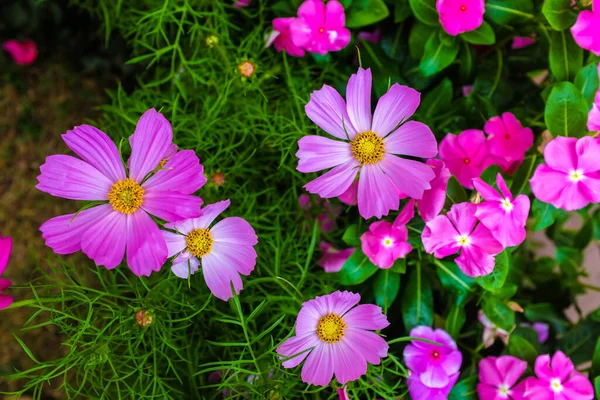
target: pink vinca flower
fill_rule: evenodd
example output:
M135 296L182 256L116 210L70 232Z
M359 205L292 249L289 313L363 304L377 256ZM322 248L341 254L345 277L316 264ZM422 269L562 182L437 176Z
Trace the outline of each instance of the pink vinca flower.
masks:
M339 216L342 210L340 206L335 206L330 203L319 198L315 200L316 205L311 203L311 198L305 194L299 195L299 203L301 208L305 213L306 218L310 219L314 218L313 214L316 214L314 208L321 208L321 213L316 215L317 220L318 220L322 230L325 232L332 232L335 223L335 219Z
M527 47L532 45L536 43L535 35L534 33L533 37L519 36L515 36L513 39L511 46L512 49L519 49Z
M480 176L483 171L489 166L488 148L488 144L483 131L473 129L464 131L458 135L451 134L447 134L441 142L439 150L441 159L443 160L450 171L465 188L473 189L472 179Z
M38 55L38 51L37 46L34 41L28 40L19 41L17 40L9 40L3 43L3 49L9 53L13 59L16 64L24 66L32 64L36 59Z
M518 387L524 394L524 399L531 400L592 400L594 397L594 390L592 385L586 377L575 369L572 361L561 351L557 351L551 359L549 354L537 356L534 371L538 378L532 377L528 378L519 384Z
M429 387L422 383L420 378L420 374L411 373L407 380L407 383L411 400L447 400L450 392L459 378L460 372L458 372L448 377L448 384L441 388Z
M549 325L545 323L537 322L532 323L534 324L526 323L521 323L520 325L524 327L529 327L533 329L538 335L538 339L541 344L545 343L549 337Z
M138 276L149 276L152 271L159 271L167 257L167 246L157 225L151 216L170 221L200 216L202 200L192 195L206 180L198 158L192 150L180 151L162 167L162 161L172 148L172 131L170 123L154 109L150 109L139 119L134 135L127 173L121 159L118 149L106 134L94 127L85 124L77 127L62 136L67 146L82 159L67 155L50 155L41 167L37 188L54 196L77 200L105 202L74 214L64 215L50 219L39 228L47 245L58 254L70 254L80 250L98 264L110 269L119 266L126 252L129 267Z
M403 353L406 365L410 370L412 375L418 376L419 381L424 385L430 388L446 388L451 381L451 378L460 371L460 367L462 362L462 355L454 341L448 333L441 329L434 330L427 326L417 326L411 330L410 337L424 339L435 342L442 345L432 344L415 340L406 346Z
M490 119L485 125L484 130L488 137L488 148L490 153L503 171L512 174L522 163L526 152L532 147L534 140L534 136L531 128L524 128L516 117L512 113L506 112L501 117L497 116Z
M411 220L414 215L414 200L411 199L397 218L393 224L387 221L378 221L371 224L368 231L361 236L362 250L372 263L380 268L385 269L391 268L396 260L405 257L412 250L412 246L408 242L408 231L406 224Z
M358 33L358 38L377 44L380 41L381 37L381 32L379 28L372 32L364 31L362 31Z
M430 166L435 174L435 178L430 182L431 188L425 191L422 198L417 201L417 207L424 222L427 222L439 215L445 205L447 184L451 176L450 172L443 161L436 159L430 159L425 163Z
M3 274L6 267L7 266L12 248L12 238L8 237L2 238L0 234L0 276ZM13 303L13 297L2 292L7 289L11 286L11 281L7 279L0 277L0 310L5 309Z
M592 0L592 11L586 10L581 11L575 24L571 28L572 35L576 43L582 48L593 52L595 55L600 56L600 0Z
M476 227L477 221L475 216L477 208L476 204L466 203L454 204L447 215L440 215L427 223L422 234L422 238L425 250L437 258L443 258L461 251L460 255L455 259L456 263L466 275L473 277L487 275L493 271L495 264L495 255L502 251L503 247L493 236L489 229L480 223Z
M600 89L596 94L593 105L589 112L588 117L587 127L590 132L595 132L600 131Z
M290 33L293 43L297 46L303 48L312 53L326 54L330 51L338 51L347 46L351 39L350 32L345 26L345 16L344 9L340 2L336 0L329 0L326 5L322 0L305 0L298 10L298 18L293 21L290 25Z
M434 157L438 152L434 135L425 124L414 121L405 122L416 110L420 102L420 94L409 87L394 84L387 93L380 98L373 116L371 116L371 70L359 68L358 73L351 76L347 88L347 105L336 90L326 85L311 95L311 99L305 108L309 118L338 141L319 136L306 136L299 140L299 150L296 154L299 159L298 171L308 173L332 168L326 173L304 186L309 192L318 194L325 199L345 194L359 174L357 197L359 212L363 218L382 217L392 210L398 210L400 192L416 199L421 199L424 191L431 188L430 181L436 176L429 166L417 161L401 158L395 154L424 158Z
M494 238L500 242L503 247L510 247L519 245L524 241L526 234L525 227L530 207L530 199L525 195L519 195L514 199L500 172L496 178L497 188L498 186L500 193L478 177L473 180L475 188L480 194L485 201L477 205L476 218L486 227L491 231Z
M507 356L495 357L489 356L480 361L479 366L479 382L477 386L477 391L480 399L493 400L518 400L522 399L522 393L520 393L519 388L513 388L527 367L526 362L512 356Z
M368 304L355 306L360 300L360 294L337 291L329 295L321 296L304 303L296 321L295 334L280 345L276 350L282 359L288 358L283 363L284 368L293 368L305 360L301 375L303 381L314 385L325 386L329 384L334 374L340 384L356 380L367 372L367 363L378 365L381 358L387 357L389 347L384 339L372 331L383 329L390 324L379 306Z
M272 43L278 52L286 51L286 53L292 56L301 57L305 55L305 50L302 48L294 44L290 35L290 26L292 22L296 20L296 18L275 18L272 22L273 26L273 30L267 39L266 47L269 47Z
M485 8L484 0L437 0L436 7L439 14L440 23L445 31L450 35L455 36L461 33L474 30L478 28L482 25Z
M186 279L197 271L202 263L202 270L206 284L214 295L220 299L226 301L232 297L231 282L233 284L238 295L243 286L240 274L249 275L255 267L257 254L254 247L257 243L257 237L252 227L244 219L237 217L231 217L225 218L210 228L211 223L224 211L229 207L231 201L225 200L203 207L201 217L178 221L166 224L166 228L174 230L176 232L162 231L163 235L168 247L168 257L176 256L171 269L176 276Z
M510 333L498 327L484 314L482 310L479 310L478 314L478 318L480 322L483 326L483 334L482 341L486 349L492 346L497 338L501 339L504 344L508 346Z
M556 207L569 211L581 209L591 203L600 203L600 144L597 140L588 136L580 139L568 137L557 137L548 144L544 151L544 157L546 164L539 165L530 181L533 193L540 201L551 204Z
M317 265L318 265L324 268L325 272L332 273L339 272L343 266L343 265L353 253L356 249L352 248L339 250L335 248L330 244L325 242L320 242L320 248L322 253L322 257L318 260Z

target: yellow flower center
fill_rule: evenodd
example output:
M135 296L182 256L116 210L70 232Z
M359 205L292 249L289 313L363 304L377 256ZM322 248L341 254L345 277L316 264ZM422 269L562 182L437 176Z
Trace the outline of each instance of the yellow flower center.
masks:
M563 387L559 378L553 378L552 380L551 378L551 383L550 385L552 390L556 393L560 393L563 389Z
M508 398L508 397L511 393L510 389L509 388L506 384L501 384L498 389L498 393L499 397L504 398Z
M573 182L577 182L581 180L585 177L582 170L580 169L576 170L572 170L569 174L569 179Z
M340 341L344 335L346 325L341 316L333 314L328 314L320 319L317 326L317 333L320 339L325 342L330 343L335 343Z
M456 241L459 246L468 246L471 244L471 240L469 236L465 235L461 235L456 238Z
M501 203L501 207L507 212L508 212L512 211L513 207L514 207L510 199L508 198L504 198Z
M351 143L351 150L354 157L362 164L372 164L377 163L383 159L385 149L383 139L374 132L372 131L367 131L358 134Z
M200 258L210 253L214 240L210 234L209 230L200 228L192 231L187 235L186 240L187 249L194 257Z
M120 180L113 185L108 195L108 199L114 210L124 214L130 214L134 212L142 205L143 201L144 190L139 183L131 179L127 178L128 179Z
M391 238L388 237L384 239L382 243L384 247L391 247L393 244L393 242Z

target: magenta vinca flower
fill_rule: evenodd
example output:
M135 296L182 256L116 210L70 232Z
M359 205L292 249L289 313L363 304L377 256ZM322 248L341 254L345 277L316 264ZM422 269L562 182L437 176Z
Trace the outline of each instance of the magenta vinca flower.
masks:
M15 63L23 66L32 64L36 59L38 55L38 51L36 43L30 40L25 40L21 41L15 40L9 40L3 43L3 49L9 53Z
M501 339L504 344L508 346L510 334L506 331L498 327L486 316L482 310L478 310L478 318L480 322L483 326L483 334L482 341L485 348L488 348L492 346L497 338Z
M385 340L371 330L382 330L390 324L379 306L368 304L355 306L360 300L360 294L337 291L331 294L317 297L304 303L296 321L295 336L290 337L276 349L282 359L289 358L282 363L285 368L293 368L306 359L300 376L304 382L324 387L329 384L334 374L341 385L359 378L367 372L367 363L378 365L381 358L387 357L389 347Z
M549 328L550 328L548 324L540 322L535 322L532 324L524 322L520 324L520 325L524 327L528 327L533 329L538 335L538 339L541 344L545 343L549 337Z
M532 147L534 140L534 136L531 128L524 128L516 117L511 113L507 112L500 116L494 117L487 121L484 128L485 133L488 135L488 146L489 152L503 171L512 174L522 163L526 152Z
M479 364L479 382L477 386L477 391L480 399L493 400L518 400L522 399L522 394L519 389L515 385L527 367L527 363L513 356L508 356L494 357L490 356L481 360Z
M443 160L450 171L465 188L473 189L472 179L480 176L483 171L490 165L490 160L487 140L483 132L479 130L472 129L464 131L458 135L451 134L447 134L440 143L440 158Z
M422 384L430 388L446 388L451 381L451 377L460 371L460 367L462 362L462 355L454 341L448 333L441 329L434 330L427 326L417 326L411 330L409 337L425 339L439 344L433 344L415 340L405 347L403 354L406 365L410 370L412 375L418 376L418 378Z
M600 56L600 0L592 0L592 11L586 10L581 11L575 24L571 28L572 35L576 43L581 47L594 53L595 55Z
M387 221L378 221L371 224L368 231L361 236L362 251L369 259L374 264L380 268L385 269L391 268L396 260L405 257L412 250L412 246L408 242L408 231L406 224L414 217L414 200L410 199L393 224Z
M511 46L512 49L519 49L527 47L532 45L536 43L535 34L534 32L533 37L521 36L517 36L513 37L513 40Z
M455 259L456 263L465 274L472 277L481 276L491 273L495 266L495 255L502 251L503 247L493 236L489 229L482 224L477 224L476 214L477 206L470 203L454 204L447 215L440 215L426 223L422 236L424 247L427 253L432 254L437 258L443 258L461 251L460 255Z
M514 199L500 172L496 178L497 187L500 189L500 193L478 177L473 180L475 188L480 194L485 201L477 205L476 218L486 227L490 230L495 239L499 241L503 247L510 247L519 245L525 240L526 234L525 227L530 207L530 199L525 195L519 195Z
M588 118L587 127L590 132L595 132L600 131L600 90L596 93L593 105L588 114ZM599 66L599 76L600 74L600 64Z
M425 163L430 166L435 174L435 178L430 182L431 188L425 191L422 198L417 201L417 207L420 215L424 222L427 222L439 215L445 205L447 184L451 176L450 172L443 161L436 159L430 159Z
M286 51L286 53L292 56L301 57L305 55L305 50L294 44L290 35L290 26L292 22L296 20L296 18L275 18L272 22L274 29L267 39L266 47L269 47L272 43L278 52Z
M395 84L380 99L373 115L371 115L371 92L372 78L370 69L359 68L358 73L351 76L347 88L348 105L335 89L326 85L321 89L312 93L311 99L305 108L309 119L339 141L319 136L306 136L299 140L299 150L296 154L299 159L298 171L307 173L331 169L322 176L308 183L305 187L309 192L328 198L340 196L348 190L358 175L357 201L360 214L365 219L387 215L390 210L398 210L400 192L416 199L421 199L425 190L430 189L430 181L436 176L430 167L418 161L401 158L394 154L425 158L432 158L438 153L434 135L425 124L414 121L405 122L416 110L420 102L420 94L412 88Z
M449 394L459 378L460 372L458 372L448 377L448 384L441 388L429 387L422 383L420 378L420 374L411 373L407 380L407 383L411 400L447 400L449 395Z
M0 234L0 276L3 274L6 267L7 266L12 248L12 237L7 237L3 238ZM0 310L5 309L13 303L13 297L2 292L7 289L11 286L11 281L7 279L0 277Z
M229 207L231 201L225 200L203 207L201 217L178 221L166 224L166 228L174 230L176 232L162 231L168 250L168 257L176 256L171 269L176 276L186 279L197 271L202 263L202 270L205 281L212 293L218 298L225 301L233 297L231 287L232 282L238 295L243 286L240 274L249 275L255 267L257 254L254 247L257 243L257 237L254 230L247 221L238 217L231 217L225 218L210 228L211 223L224 211Z
M317 265L318 265L324 268L325 272L332 273L339 272L342 268L344 264L353 253L356 249L352 248L339 250L335 248L330 244L326 242L320 242L320 248L322 253L322 257L317 261Z
M444 30L450 35L455 36L461 33L474 30L482 25L485 8L484 0L437 0L436 4L436 8L439 13L439 20Z
M530 181L531 187L534 194L540 201L551 204L556 207L569 211L581 209L591 203L600 203L600 144L597 139L588 136L580 139L569 137L558 137L548 143L544 151L544 157L546 164L539 165Z
M172 132L170 123L153 109L149 109L139 120L134 135L127 173L121 159L118 149L106 134L94 127L85 124L77 127L62 136L67 146L82 159L67 155L50 155L41 167L37 188L54 196L75 200L98 201L103 203L73 214L64 215L50 219L39 228L47 245L58 254L70 254L80 250L98 264L110 269L120 264L126 252L129 267L138 276L149 276L152 271L159 271L167 257L167 247L159 228L151 216L170 221L199 216L202 199L191 194L201 187L206 180L203 175L203 169L193 151L180 151L163 166L162 161L172 148Z

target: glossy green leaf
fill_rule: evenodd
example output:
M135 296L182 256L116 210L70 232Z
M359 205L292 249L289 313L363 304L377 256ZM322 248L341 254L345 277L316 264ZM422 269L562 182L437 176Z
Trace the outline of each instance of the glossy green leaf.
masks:
M577 17L577 13L573 11L571 4L571 0L546 0L542 9L542 12L553 29L560 31L570 28L574 23Z
M413 328L420 325L432 326L433 322L433 294L431 285L426 276L422 274L420 267L417 267L412 273L404 290L402 298L402 315L406 331L410 331Z
M425 119L430 119L449 110L452 104L453 90L452 82L448 78L444 78L441 83L428 93L424 97L420 108L423 110Z
M534 198L531 209L533 217L533 223L531 227L532 231L538 231L546 228L550 226L554 223L556 219L562 212L562 210L556 208L548 203L544 203Z
M539 160L539 156L535 154L525 157L523 162L515 172L513 175L513 181L510 187L512 193L515 197L521 194L527 194L530 190L529 181L532 176L535 169Z
M476 282L483 288L488 291L492 291L500 289L504 284L508 275L509 269L509 258L506 250L501 253L495 256L496 263L494 269L490 274L483 276L475 278Z
M454 261L436 260L435 262L439 279L446 290L453 294L457 305L463 305L466 301L476 285L475 280L471 277L464 274L456 264Z
M592 366L590 372L590 376L592 379L596 377L600 376L600 338L598 338L596 342L596 344L594 352L592 358Z
M451 176L448 182L446 196L447 196L446 207L449 208L454 204L456 204L468 201L468 197L466 192L464 188L454 176Z
M565 277L569 279L576 280L580 274L582 270L583 258L583 254L582 250L574 248L562 246L556 247L556 258L559 264L561 271Z
M390 269L391 272L402 274L406 273L406 258L401 258L397 260L396 260L393 265Z
M521 21L530 19L534 19L533 10L533 0L487 0L485 3L486 11L485 16L497 24L507 24L513 22Z
M590 106L593 104L596 94L600 86L600 81L598 71L598 66L595 64L589 64L580 70L577 74L575 78L574 84L582 93L586 100Z
M493 29L488 23L484 21L480 27L472 31L465 32L460 35L464 40L470 43L478 45L493 45L496 41L496 37Z
M575 43L570 31L566 30L551 33L550 49L549 54L549 62L550 70L558 82L559 81L572 80L576 74L580 71L583 65L583 49Z
M600 399L600 376L594 379L594 383L596 398Z
M463 41L461 44L459 55L459 62L460 60L459 70L460 76L462 80L467 81L471 78L474 68L474 64L476 56L474 48L467 43Z
M420 62L419 67L422 73L427 77L432 76L440 72L449 66L455 60L459 50L459 41L440 30L437 34L432 35L427 42L425 46L425 50Z
M409 0L396 0L394 10L394 22L397 23L401 22L405 20L412 15L412 11L410 7Z
M593 221L590 217L584 224L577 234L575 235L573 243L575 248L582 250L588 246L592 240L594 231Z
M436 0L408 0L413 13L418 20L425 24L430 25L439 25L439 15L436 8Z
M353 0L352 4L348 9L346 13L346 28L358 28L376 23L384 19L389 16L389 9L383 0Z
M483 307L483 311L490 321L499 327L510 332L515 324L515 312L511 309L503 301L492 296L484 297Z
M356 224L351 224L345 231L343 235L342 239L348 246L355 247L360 247L361 245L360 237L361 235L359 231L358 230L358 225Z
M379 268L375 266L359 248L357 248L344 264L338 275L341 284L346 285L353 285L362 283L377 272Z
M446 319L446 323L445 330L456 340L458 337L463 326L466 321L466 313L463 306L454 305L450 310Z
M554 86L547 101L545 112L545 121L548 128L553 136L563 136L580 137L584 136L587 132L588 103L579 89L569 82L562 82L555 85Z
M527 361L530 365L534 364L538 354L533 344L524 338L516 334L511 334L508 349L509 354L522 360Z
M448 400L477 400L478 398L476 386L477 386L478 380L477 376L471 376L458 381L457 383L452 389L448 396Z
M378 271L373 282L373 288L376 304L387 310L396 298L400 288L400 275L388 269Z
M536 304L532 304L525 307L524 315L530 322L545 322L551 324L554 330L560 333L564 332L570 325L566 320L564 316L562 317L557 313L551 304L547 303L540 303Z
M436 34L436 31L429 26L418 22L413 25L409 35L409 51L412 58L419 60L423 57L425 46L428 41L432 36Z

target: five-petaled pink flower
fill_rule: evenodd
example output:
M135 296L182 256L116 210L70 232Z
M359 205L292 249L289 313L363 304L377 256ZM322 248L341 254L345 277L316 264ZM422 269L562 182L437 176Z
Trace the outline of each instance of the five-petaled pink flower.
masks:
M600 0L592 0L592 11L586 10L581 11L575 24L571 28L572 35L576 43L581 47L594 53L595 55L600 56Z
M347 88L347 105L336 90L326 85L320 90L313 92L305 109L309 119L339 141L319 136L306 136L299 140L299 150L296 154L299 159L297 170L307 173L330 169L327 173L304 186L309 192L318 194L324 198L336 197L345 193L359 174L357 198L359 211L363 218L382 217L392 210L398 210L400 192L416 199L421 199L425 190L430 189L430 181L436 176L431 168L422 162L401 158L394 154L425 158L432 158L438 153L434 135L425 124L414 121L405 122L416 110L420 102L420 94L412 88L395 84L380 99L373 115L371 115L371 92L372 78L370 69L359 68L358 73L351 76Z
M444 30L450 35L455 36L461 33L474 30L478 28L482 25L485 8L484 0L437 0L436 7L439 14L439 20Z
M495 255L502 251L503 247L493 236L489 229L480 223L476 227L477 221L475 216L477 207L475 204L467 203L454 204L447 215L440 215L426 223L422 236L424 247L427 253L433 254L437 258L443 258L461 251L460 255L455 259L456 263L466 275L473 277L486 275L492 272L495 266Z
M150 215L169 221L173 221L199 216L202 200L192 194L206 182L198 157L190 150L180 151L163 164L164 159L172 150L172 130L168 120L151 108L139 119L131 144L132 149L127 174L116 146L105 133L89 125L81 125L63 135L63 140L81 159L66 155L50 155L41 167L37 188L54 196L77 200L105 202L74 214L64 215L50 219L39 228L47 245L58 254L69 254L81 250L98 264L111 269L120 264L126 252L129 267L138 276L149 276L151 272L160 270L167 257L167 247L160 230Z
M360 300L360 294L337 291L331 294L317 297L303 304L296 321L295 334L280 345L276 352L285 360L282 365L286 368L293 368L306 359L300 376L304 382L324 387L329 384L334 374L341 385L359 378L367 372L367 363L378 365L381 359L387 356L389 346L384 339L371 330L381 330L390 324L379 306L368 304L355 306Z
M278 52L286 51L289 55L300 57L304 56L305 50L300 47L295 45L290 35L290 25L296 18L275 18L272 22L273 26L273 30L267 39L266 48L273 44Z
M546 164L539 165L530 181L533 193L540 201L551 204L556 207L569 211L581 209L591 203L600 203L600 144L597 139L588 136L580 139L569 137L557 137L548 144L544 151L544 157Z
M495 239L499 241L503 247L510 247L519 245L525 240L526 234L525 227L530 207L530 201L527 195L520 195L514 198L507 186L501 174L497 173L496 183L500 193L478 177L473 180L475 188L486 201L478 204L477 209L476 216L482 224L490 230Z
M3 274L6 267L7 266L12 248L12 237L7 237L3 238L0 234L0 276ZM11 281L7 279L0 277L0 310L5 309L13 303L13 297L2 292L7 289L11 286Z
M320 242L320 248L322 253L322 257L317 261L317 265L318 265L324 268L325 272L332 273L339 272L342 268L344 264L353 253L356 249L352 248L339 250L335 248L330 244L326 242Z
M32 64L36 59L38 55L38 51L36 43L30 40L25 40L21 41L15 40L9 40L3 43L3 49L9 53L13 59L16 64L24 66Z
M423 384L420 379L420 375L415 373L411 373L407 380L408 389L409 391L411 400L447 400L449 395L449 394L459 378L460 372L458 372L448 377L448 384L444 387L441 388L429 387Z
M488 348L492 346L497 338L501 339L504 344L508 346L510 334L503 329L497 326L486 316L482 310L478 310L478 319L483 326L483 332L482 341L485 348Z
M485 125L484 130L488 137L488 147L490 155L494 157L494 161L498 164L503 171L512 174L522 163L526 152L532 147L534 140L534 136L531 128L524 128L516 117L511 112L507 112L500 116L492 117Z
M417 201L417 207L420 215L424 222L427 222L439 215L445 205L447 185L451 176L450 172L443 161L436 159L430 159L425 163L432 168L432 170L435 174L435 178L430 182L431 188L425 191L422 198Z
M504 356L496 357L490 356L481 360L479 364L479 382L477 386L477 391L480 399L493 400L518 400L522 399L522 394L519 389L515 385L527 367L527 363L513 356Z
M254 230L247 221L238 217L231 217L225 218L211 227L212 222L231 205L229 199L205 206L200 217L178 221L166 224L166 228L174 230L176 232L162 231L168 250L168 257L176 256L171 269L176 276L186 279L197 271L202 263L202 270L205 282L213 294L221 300L226 301L232 297L231 282L238 295L243 286L240 274L249 275L255 267L257 254L254 247L257 243L257 237Z
M447 134L440 143L439 151L441 160L442 159L450 171L465 188L473 189L472 179L480 176L483 171L489 166L490 160L487 141L483 132L479 130L472 129L464 131L458 135L451 134Z

